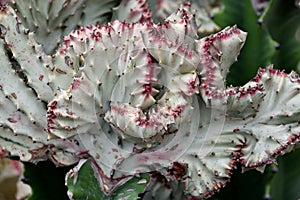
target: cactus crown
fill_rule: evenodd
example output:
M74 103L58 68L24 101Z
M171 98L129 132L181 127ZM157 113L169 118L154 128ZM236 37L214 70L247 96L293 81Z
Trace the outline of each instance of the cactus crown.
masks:
M287 74L270 66L259 70L258 75L245 85L240 87L227 87L225 81L231 65L235 62L246 39L247 34L236 27L228 27L218 33L198 39L203 33L199 23L203 21L193 10L197 5L186 3L159 24L154 23L145 1L124 0L119 4L115 1L52 1L45 2L34 1L11 1L1 4L0 13L0 146L9 154L19 156L22 161L37 162L48 158L58 165L70 165L88 157L102 190L107 194L112 194L116 187L123 184L131 177L144 172L154 172L162 175L172 184L184 183L185 194L200 197L206 197L221 189L230 178L233 169L238 162L245 168L258 168L275 161L276 156L290 150L299 139L299 76L294 72ZM152 185L161 184L154 179ZM113 18L117 19L109 22Z

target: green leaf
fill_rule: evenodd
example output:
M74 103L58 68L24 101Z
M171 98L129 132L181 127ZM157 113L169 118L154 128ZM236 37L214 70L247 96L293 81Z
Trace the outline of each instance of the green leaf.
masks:
M92 168L89 163L90 162L86 162L81 166L76 178L76 175L72 176L69 176L67 180L67 185L68 189L72 192L73 196L74 199L79 200L83 200L90 199L88 200L99 199L104 199L106 198L105 194L101 191L99 184L95 176Z
M103 193L97 180L94 175L94 172L89 162L85 162L80 168L77 175L76 169L68 178L67 181L67 185L75 200L87 200L85 199L94 200L99 200L97 199L106 200L115 200L128 199L132 200L137 199L139 194L144 192L145 188L149 184L150 178L148 174L142 174L138 177L134 177L118 188L114 192L111 196L107 196Z
M300 9L295 6L295 0L273 0L261 19L263 23L269 31L272 37L280 44L280 48L274 62L280 68L289 70L296 69L299 64L300 58Z
M252 7L250 0L237 1L235 0L222 0L222 8L221 12L215 15L215 21L219 26L223 28L229 25L233 25L237 24L238 27L244 31L248 32L247 40L242 50L237 62L231 67L231 72L228 77L227 80L229 84L240 85L245 83L254 77L259 67L264 67L272 63L272 59L275 53L276 42L272 40L272 39L266 30L262 26L257 23L258 17Z
M141 193L143 193L150 180L150 176L147 174L142 174L138 177L135 177L131 179L125 184L121 186L114 192L113 197L112 199L117 200L129 199L130 200L138 199L138 195Z
M272 200L293 199L299 199L300 197L299 184L300 186L300 149L298 149L294 152L287 155L283 157L279 157L278 162L279 165L277 174L275 175L271 185L271 196Z

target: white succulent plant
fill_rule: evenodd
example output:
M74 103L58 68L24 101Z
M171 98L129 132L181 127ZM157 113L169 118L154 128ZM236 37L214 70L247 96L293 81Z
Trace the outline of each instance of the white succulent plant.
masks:
M32 20L37 19L35 13L41 13L49 25L50 21L59 26L59 21L54 20L49 13L54 12L61 13L62 6L73 10L62 14L61 20L68 19L72 21L70 27L60 30L58 35L51 32L51 41L39 28L31 26L26 14L22 14L20 19L9 4L1 3L0 12L1 47L0 52L0 146L12 155L19 156L22 161L36 162L49 158L57 165L70 165L87 158L91 161L97 178L104 192L109 195L117 186L121 185L134 175L144 172L157 172L161 174L177 188L176 183L184 183L185 195L200 197L207 197L224 187L237 163L241 164L243 168L260 168L274 161L276 157L291 150L299 139L299 94L300 88L298 75L293 72L288 74L269 67L260 70L255 78L242 87L227 87L225 81L231 64L235 62L248 34L235 27L229 27L213 35L198 39L198 27L194 16L187 5L168 17L163 24L155 24L151 19L151 14L145 1L122 1L115 10L115 17L125 21L116 20L105 25L89 25L76 30L65 36L59 49L51 57L48 53L55 49L57 40L76 26L72 19L74 12L85 13L85 9L95 5L87 0L84 8L78 1L67 1L61 6L58 1L48 1L48 14L41 11L47 8L37 6L37 1L30 1ZM80 18L83 25L96 22L97 13L87 13L96 15L90 18ZM24 5L19 2L12 3L22 13ZM31 30L36 30L37 36L23 26L22 22ZM101 15L110 11L107 6ZM35 40L45 45L40 45Z

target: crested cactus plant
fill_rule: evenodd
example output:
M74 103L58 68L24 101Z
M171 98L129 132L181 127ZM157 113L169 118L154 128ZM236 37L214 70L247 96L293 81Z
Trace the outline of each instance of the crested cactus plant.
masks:
M201 36L208 35L212 33L216 32L220 30L219 26L211 19L213 18L215 13L217 13L220 9L220 1L218 0L193 0L189 1L181 0L156 0L157 4L155 6L155 11L156 9L155 15L158 20L162 21L177 10L180 6L191 6L193 10L196 10L195 15L195 19L197 26L198 30L198 34Z
M99 2L90 0L78 1L61 1L57 0L51 1L45 1L45 2L33 0L27 1L22 1L8 0L11 6L16 9L18 16L26 28L30 29L30 31L35 32L36 41L42 45L47 54L54 53L57 47L61 42L62 37L68 34L73 30L81 26L86 26L91 24L106 23L109 21L112 15L112 10L118 3L118 1L111 0L107 0Z
M193 5L186 3L159 24L153 22L146 1L125 0L120 2L108 1L96 3L96 1L68 1L62 2L53 0L43 4L38 1L15 1L1 2L0 13L0 115L0 145L8 154L19 157L21 161L38 162L49 158L58 166L67 166L80 162L77 166L66 175L66 182L70 189L69 196L75 200L78 193L74 193L74 186L83 179L81 170L85 170L95 176L88 180L95 180L99 185L98 192L103 191L103 195L127 198L134 184L139 186L138 192L145 192L145 199L153 197L171 199L174 191L183 192L177 197L198 198L206 198L223 188L230 179L233 169L239 164L245 169L255 168L261 171L266 164L275 162L276 157L292 150L300 139L299 120L300 79L295 72L287 74L270 66L259 70L258 74L244 86L236 87L226 87L226 78L230 67L236 60L246 40L247 33L234 26L226 28L215 34L199 39L199 19L192 10ZM66 35L57 49L57 43L64 34ZM91 194L85 194L79 198L87 199ZM78 25L87 25L71 32ZM168 190L158 188L164 184ZM126 188L117 195L120 188ZM96 12L90 11L102 7ZM109 22L104 25L96 24Z

